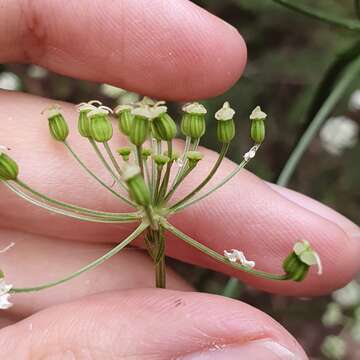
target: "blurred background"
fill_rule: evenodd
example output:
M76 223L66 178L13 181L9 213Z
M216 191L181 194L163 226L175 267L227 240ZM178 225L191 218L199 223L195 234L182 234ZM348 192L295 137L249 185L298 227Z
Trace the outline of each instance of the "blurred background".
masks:
M352 46L359 38L359 32L350 31L315 20L292 11L270 0L198 0L194 2L227 21L239 29L248 44L249 60L245 74L235 86L222 96L205 101L210 113L214 112L228 99L237 111L241 124L241 133L232 146L229 157L237 162L249 146L247 117L254 105L261 104L270 117L267 123L267 138L263 150L257 156L257 161L251 163L251 170L264 179L275 182L295 145L311 120L313 99L321 82L337 55ZM360 218L360 172L359 167L360 145L359 137L360 115L360 78L355 78L313 139L289 183L288 186L312 197L332 207L359 224ZM259 308L272 316L289 330L303 346L312 359L360 359L360 283L355 280L346 287L326 297L314 299L296 299L270 295L240 284L232 289L231 295ZM91 99L99 99L111 107L119 103L130 103L138 100L138 95L107 85L74 80L52 73L35 65L0 65L0 89L19 90L42 96L77 103ZM214 293L222 293L228 280L225 276L173 261L171 265L193 282L199 290ZM317 0L315 6L328 14L356 19L354 0ZM203 145L218 151L215 127L207 130ZM314 1L300 0L304 4L313 7ZM172 103L172 110L176 112L179 106ZM216 122L209 122L210 127Z

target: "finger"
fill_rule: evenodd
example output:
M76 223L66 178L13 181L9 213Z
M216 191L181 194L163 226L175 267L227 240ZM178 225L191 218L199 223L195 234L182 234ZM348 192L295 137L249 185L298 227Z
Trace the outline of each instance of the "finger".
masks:
M178 215L171 217L171 222L192 237L221 253L226 249L236 248L242 250L249 259L256 261L257 268L267 271L280 273L282 260L289 254L295 242L301 238L309 240L321 256L324 267L324 276L317 276L313 270L308 280L299 284L288 282L277 282L260 280L231 269L224 265L219 265L182 242L171 239L167 243L167 253L179 259L215 269L240 278L254 286L270 291L295 295L309 295L322 294L343 285L349 281L359 269L358 257L360 250L358 226L347 222L345 227L343 216L324 216L328 209L305 200L299 204L287 198L250 173L243 170L238 176L218 192L202 202ZM3 122L8 144L13 149L12 154L20 163L22 178L27 180L35 187L51 196L92 208L100 207L105 210L120 211L124 209L106 193L99 193L98 186L82 175L81 171L70 158L61 145L51 140L47 128L39 113L50 101L24 95L17 97L6 92L0 99L0 105L4 106ZM126 228L104 225L91 225L48 215L45 211L26 205L1 187L2 202L0 206L1 217L0 225L66 238L92 241L119 241L120 232ZM208 151L201 167L184 185L181 190L185 194L204 177L215 160L215 153ZM78 142L74 134L70 141L76 143L76 149L86 161L91 162L95 160L85 141ZM222 178L235 166L230 162L226 162L218 173L216 179ZM75 132L75 114L64 103L64 111ZM94 162L94 169L102 170ZM5 141L0 137L0 144Z
M246 63L246 48L243 40L236 29L187 0L162 1L130 0L118 0L105 3L101 0L79 1L75 0L67 1L66 5L60 0L49 2L45 0L33 2L18 0L4 2L0 15L0 61L5 62L22 62L39 64L59 73L77 78L114 84L130 90L159 98L178 99L204 98L222 93L240 77Z
M0 331L0 341L3 357L15 359L42 358L60 358L123 359L127 358L164 360L169 359L257 359L306 359L307 357L297 343L283 328L267 315L243 303L212 295L162 290L132 290L130 291L106 293L90 297L74 302L47 309L17 324L6 328Z
M6 281L18 288L36 286L60 279L78 270L108 252L113 246L105 244L93 244L63 240L7 230L0 230L0 250L13 243L13 246L4 252L0 253L0 265L6 276ZM113 290L153 287L155 282L154 265L141 249L127 248L98 267L79 276L61 285L37 292L13 294L12 299L14 306L5 312L1 311L0 316L22 318L42 309L51 306L74 300L87 295ZM192 289L169 268L167 274L167 287L174 289L188 290Z

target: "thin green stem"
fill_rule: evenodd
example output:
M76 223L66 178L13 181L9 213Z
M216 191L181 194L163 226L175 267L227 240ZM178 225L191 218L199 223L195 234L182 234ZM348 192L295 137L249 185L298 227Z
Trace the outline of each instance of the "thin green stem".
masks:
M116 176L117 177L119 176L120 178L122 175L122 171L108 143L109 142L104 142L103 145L105 149L105 150L109 157L111 162L112 163L114 167L117 172L118 176ZM126 187L125 188L126 190Z
M105 183L93 172L88 168L78 156L69 144L65 141L64 144L68 150L72 155L75 159L85 171L99 183L114 195L123 201L127 203L132 206L136 205L130 201L125 197L115 191L109 186Z
M181 165L179 167L174 179L171 187L177 182L179 178L183 168L185 165L186 155L190 148L191 144L191 137L187 136L185 142L184 150L182 155L181 156L179 162Z
M190 199L195 195L204 187L205 187L215 174L220 166L229 148L230 144L228 143L222 145L222 148L218 158L216 162L208 175L197 187L181 200L179 201L171 207L171 209L176 208Z
M164 198L164 202L168 202L171 198L175 192L176 190L183 181L191 172L195 167L191 167L187 166L186 170L183 171L178 180L172 187L169 191Z
M156 287L159 288L166 288L166 270L165 257L163 254L161 258L155 265L156 281Z
M134 216L123 214L114 214L114 216L103 216L96 214L93 215L89 214L85 214L80 215L79 212L74 211L70 211L55 207L43 202L33 198L13 185L9 182L4 182L5 186L6 186L18 196L32 204L47 210L51 212L79 220L83 221L101 223L128 223L140 220L140 216Z
M135 219L140 217L135 213L113 213L94 210L89 209L77 206L67 203L53 199L33 189L28 185L19 179L14 182L22 188L29 192L35 196L51 204L59 206L64 208L69 209L77 213L94 216L103 217L103 218L108 217L116 217L120 218L123 216L127 217L130 216Z
M155 200L155 194L156 196L155 190L156 178L156 174L157 170L156 165L154 158L154 156L156 152L156 143L155 139L152 138L150 139L151 143L152 152L153 156L151 156L151 168L152 172L151 181L151 197L153 204Z
M161 225L176 236L190 245L195 248L209 256L218 261L234 268L261 278L272 280L288 280L288 274L273 274L258 270L236 263L230 262L226 257L221 255L215 251L200 243L193 239L176 228L164 219L161 220Z
M167 164L165 174L162 182L160 187L159 194L159 201L161 202L163 199L167 191L171 173L171 169L173 164L173 161L171 160L173 152L172 143L173 142L169 141L167 142L168 150L168 155L170 159L170 160Z
M314 10L314 8L300 3L296 0L273 0L273 2L277 3L290 9L302 14L313 18L329 24L334 25L353 31L360 31L360 21L356 20L348 19L344 18L340 18L335 15L329 14L325 12L318 10Z
M284 186L287 185L297 166L313 138L315 137L319 129L326 120L336 104L341 98L350 85L357 79L360 73L360 57L347 67L331 94L324 103L314 118L309 126L300 139L287 161L278 179L277 184Z
M159 200L160 190L161 179L162 177L163 166L157 166L156 184L155 185L155 199L154 203L157 204Z
M115 255L128 245L142 233L149 225L142 222L137 229L124 240L119 244L107 253L79 270L59 280L52 282L33 287L21 288L12 288L10 292L12 293L16 293L33 292L38 291L56 286L66 282L78 276L87 271L95 268L110 258Z
M136 146L136 152L138 165L140 169L141 173L141 174L144 178L144 170L142 158L142 146L140 145L138 146Z
M247 158L244 158L244 159L235 169L216 185L201 195L190 200L176 207L172 207L172 212L178 212L200 201L210 195L216 191L221 187L224 185L240 172L250 161L251 157ZM255 147L255 152L260 148L260 144L253 146L254 149Z

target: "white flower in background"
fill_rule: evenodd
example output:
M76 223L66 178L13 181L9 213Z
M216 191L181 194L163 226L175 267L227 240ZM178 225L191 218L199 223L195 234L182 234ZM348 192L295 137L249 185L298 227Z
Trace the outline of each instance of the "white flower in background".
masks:
M340 155L346 148L350 148L356 145L358 140L359 126L356 122L344 116L341 116L328 119L321 129L319 134L322 145L328 152L334 155Z
M102 84L100 88L100 92L104 95L109 97L112 98L116 99L125 93L127 91L121 88L117 87L107 84Z
M329 327L332 326L338 325L342 323L344 318L340 305L335 302L333 302L328 304L325 312L322 317L322 321L324 325Z
M18 76L13 73L9 72L2 72L4 73L0 73L0 89L9 90L20 90L21 86L21 82Z
M360 304L360 286L355 280L353 281L352 281L343 288L336 291L332 294L333 299L340 305L343 307L352 307Z
M228 259L230 262L235 263L238 261L239 261L241 265L251 268L255 267L255 263L256 262L247 260L243 252L235 249L231 249L230 251L225 250L224 253L224 257Z
M321 347L322 352L327 358L335 360L340 360L344 358L345 358L347 350L345 341L339 337L337 336L331 335L326 337Z
M117 101L119 105L129 104L133 104L139 101L140 97L138 94L131 92L126 92L122 94Z
M351 96L349 102L349 109L352 111L360 111L360 89L358 90L356 90Z
M28 76L34 79L39 79L39 80L44 78L47 76L48 72L46 69L40 66L36 65L30 65L28 68L27 72Z
M11 307L13 305L9 300L10 295L9 293L10 289L11 291L12 285L8 284L6 284L4 278L1 278L0 281L0 309L7 309Z

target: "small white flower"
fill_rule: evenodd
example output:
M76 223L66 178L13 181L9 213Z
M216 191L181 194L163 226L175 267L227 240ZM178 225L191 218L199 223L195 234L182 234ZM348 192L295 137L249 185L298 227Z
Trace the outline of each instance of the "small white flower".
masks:
M332 295L333 299L340 305L345 308L352 307L356 306L360 304L360 285L354 280L348 284L344 287L340 289L335 291Z
M233 119L233 118L235 114L235 110L231 108L229 102L225 102L223 105L223 107L215 113L215 118L220 121L225 121Z
M132 106L128 104L123 104L125 105L117 105L119 106L115 107L114 112L116 114L118 114L124 111L129 110L133 110L133 106Z
M4 72L0 74L0 89L11 90L20 90L21 86L21 82L18 76L13 73L9 72Z
M0 309L6 309L10 308L13 304L9 301L10 296L9 291L11 290L12 286L11 284L6 284L4 278L0 279Z
M151 108L147 106L145 107L141 107L133 109L131 113L135 116L139 116L144 117L148 119L152 119L153 115L153 112Z
M235 262L239 261L240 264L246 267L252 268L255 267L255 263L256 262L247 260L243 252L235 249L231 249L230 251L225 250L224 252L224 256L231 262L235 263Z
M104 95L115 99L119 97L126 92L126 90L107 84L102 84L100 87L100 92Z
M177 166L180 168L182 168L184 165L184 161L182 159L178 159L176 162Z
M189 114L206 114L207 112L206 108L201 104L196 102L192 103L189 103L184 105L182 109L185 112Z
M97 115L108 115L110 111L111 113L112 111L112 110L104 106L101 106L97 108L96 107L93 109L87 114L89 118L91 118Z
M330 153L334 155L340 155L346 148L350 148L356 145L358 138L359 130L359 126L356 122L351 119L344 116L341 116L328 119L320 131L319 135L323 147Z
M250 120L264 120L267 116L267 114L266 113L262 111L260 106L257 106L252 112L250 116Z
M259 147L259 144L258 144L254 146L249 150L249 151L245 153L243 157L245 161L248 161L255 157L257 151Z
M34 79L42 79L46 77L48 73L48 71L44 68L40 66L34 65L30 65L27 71L28 76Z
M352 111L360 111L360 89L357 89L351 96L349 102L349 109Z
M322 263L320 257L316 251L311 247L310 243L306 240L303 240L296 243L295 244L293 248L295 254L299 257L301 261L309 266L316 265L318 269L318 275L322 275L323 271Z

